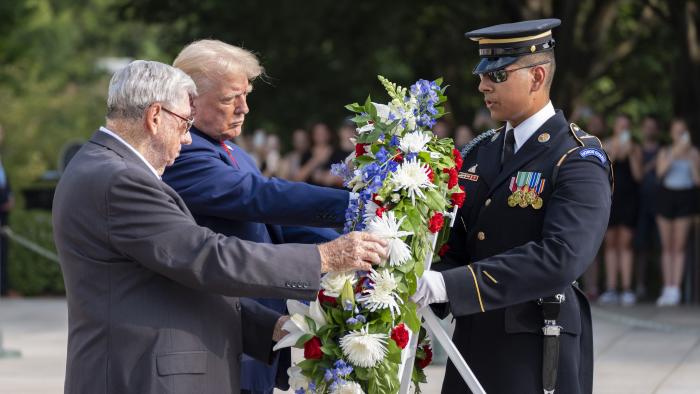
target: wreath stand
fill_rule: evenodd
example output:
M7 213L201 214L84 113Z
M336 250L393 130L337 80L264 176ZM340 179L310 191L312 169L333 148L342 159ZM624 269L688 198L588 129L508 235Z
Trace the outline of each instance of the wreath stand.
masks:
M422 317L424 327L433 334L433 340L437 341L446 351L448 356L470 389L475 394L487 394L475 376L446 331L440 323L440 319L436 316L428 305L418 311L420 317ZM399 369L400 384L399 394L409 394L411 380L415 359L418 336L411 332L410 342L404 350L409 354L402 363ZM425 270L429 270L432 262L433 251L436 245L438 233L432 234L432 245L425 257ZM456 206L452 212L444 215L450 217L450 228L454 225L457 212Z

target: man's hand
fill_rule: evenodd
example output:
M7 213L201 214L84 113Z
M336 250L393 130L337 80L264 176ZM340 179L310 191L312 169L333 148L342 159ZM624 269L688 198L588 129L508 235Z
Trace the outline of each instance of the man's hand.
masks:
M411 301L418 305L421 308L434 303L443 303L448 302L447 292L444 280L442 274L436 271L425 271L417 284L417 289L414 295L410 297Z
M288 334L288 332L282 328L285 322L289 320L290 317L287 315L282 315L278 320L275 325L273 333L272 340L275 342L279 342L282 338Z
M368 233L356 232L352 232L338 238L333 241L319 245L319 250L321 258L321 272L328 272L357 270L371 270L371 265L375 265L386 259L388 254L387 247L387 241L377 237Z

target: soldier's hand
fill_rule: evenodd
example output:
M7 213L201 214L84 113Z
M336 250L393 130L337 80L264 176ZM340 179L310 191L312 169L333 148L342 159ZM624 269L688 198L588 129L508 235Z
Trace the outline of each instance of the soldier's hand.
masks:
M411 301L418 305L421 308L434 303L443 303L448 302L447 291L443 276L440 272L428 270L424 272L422 277L418 280L416 292L410 297Z
M370 234L362 232L352 232L338 238L333 241L319 245L319 250L321 258L321 272L330 272L356 270L370 270L372 265L380 264L388 256L387 241Z

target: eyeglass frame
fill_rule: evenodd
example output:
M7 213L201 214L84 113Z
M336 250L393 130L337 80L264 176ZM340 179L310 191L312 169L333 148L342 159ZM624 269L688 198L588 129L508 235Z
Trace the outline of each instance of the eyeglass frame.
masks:
M160 107L166 112L186 122L186 127L184 133L185 133L189 132L194 123L195 119L193 115L188 118L186 118L168 109L164 106Z
M550 61L548 60L533 64L512 69L505 69L496 70L479 74L480 77L485 74L493 83L499 84L508 81L508 73L516 71L523 69L534 67L550 63ZM496 77L496 73L505 73L504 79L500 80Z

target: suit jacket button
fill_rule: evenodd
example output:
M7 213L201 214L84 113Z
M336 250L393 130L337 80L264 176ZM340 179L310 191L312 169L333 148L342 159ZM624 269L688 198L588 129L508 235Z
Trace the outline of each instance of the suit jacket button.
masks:
M486 239L485 233L481 231L479 232L478 232L477 236L478 240L482 241Z
M485 201L485 206L489 206L491 202L491 199L490 198Z

